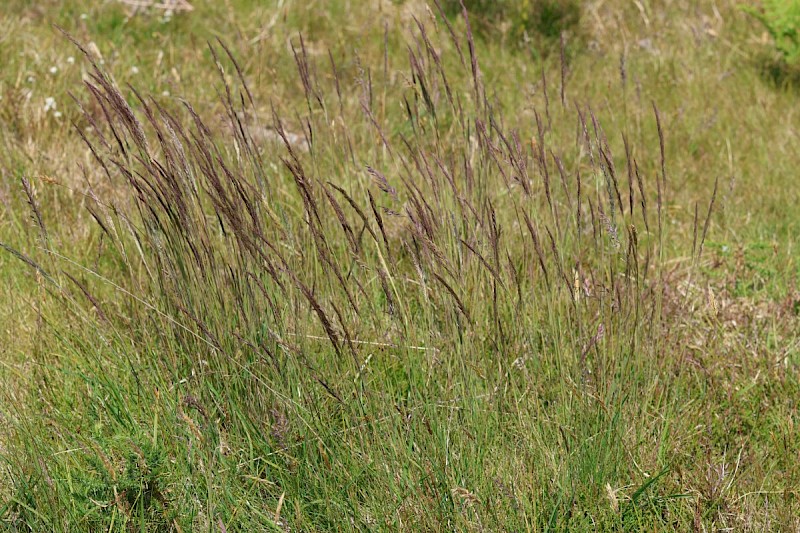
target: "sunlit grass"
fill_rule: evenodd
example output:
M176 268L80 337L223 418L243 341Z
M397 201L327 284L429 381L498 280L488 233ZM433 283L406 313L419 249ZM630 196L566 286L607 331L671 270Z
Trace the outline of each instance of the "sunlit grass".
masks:
M797 92L774 87L746 50L758 39L755 26L731 1L707 7L588 2L579 26L580 47L541 55L500 40L474 38L480 76L475 80L464 20L451 18L459 49L432 5L409 2L238 2L198 4L192 13L127 13L119 4L70 2L56 10L14 1L2 14L0 93L0 243L0 354L3 379L1 517L14 530L602 530L795 530L798 440L793 414L798 390L796 203ZM127 116L114 87L135 112L148 141L144 146ZM131 87L143 95L162 128L160 140ZM250 97L218 36L239 63ZM90 80L93 60L110 83ZM88 60L54 25L87 47ZM183 102L189 102L208 131L196 124ZM224 178L216 189L212 167ZM83 80L100 88L94 98Z

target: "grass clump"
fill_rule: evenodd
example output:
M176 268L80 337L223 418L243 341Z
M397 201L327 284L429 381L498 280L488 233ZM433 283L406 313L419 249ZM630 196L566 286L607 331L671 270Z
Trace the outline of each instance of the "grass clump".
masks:
M79 289L71 298L86 298L111 353L129 346L138 355L111 380L107 369L72 370L100 382L106 391L83 405L98 420L114 418L130 440L117 481L111 473L90 490L97 507L80 521L86 526L131 521L153 527L160 512L172 512L175 527L201 511L191 500L179 501L158 475L166 454L191 471L185 442L162 449L157 438L159 409L149 418L146 405L157 405L159 389L187 397L228 435L226 447L238 457L234 481L228 479L227 501L212 518L232 527L268 519L233 511L230 506L262 482L270 485L260 497L274 509L285 493L301 506L291 520L298 527L328 528L346 520L427 526L452 520L468 528L494 518L515 528L529 522L545 527L589 525L589 514L571 515L564 491L578 479L587 491L573 496L593 508L600 493L590 479L618 482L632 474L620 468L625 450L619 421L639 409L628 398L645 383L630 378L632 352L656 354L670 321L662 312L665 174L646 181L630 153L619 161L592 110L546 102L533 138L525 141L488 97L472 38L445 33L451 52L445 58L431 40L435 29L419 25L414 36L421 48L410 54L409 87L376 86L358 70L347 76L332 58L326 79L314 65L302 37L292 45L300 87L295 134L276 107L264 120L238 63L222 44L209 48L219 71L223 119L214 126L188 102L175 108L131 90L127 97L87 50L83 52L92 65L79 128L95 158L96 179L87 174L86 204L106 245L100 256L119 266L107 272L73 263L51 248L48 261ZM534 503L478 505L494 490L471 480L500 443L492 435L507 423L529 432L528 421L508 419L508 411L520 401L547 417L567 417L575 401L585 407L575 434L534 430L545 446L529 444L518 450L534 462L545 461L549 446L575 446L574 461L511 491L539 493ZM393 513L378 515L383 503L366 486L400 496L412 489L421 502L406 510L403 496ZM358 476L345 483L350 510L324 504L335 476ZM114 287L109 305L101 302L87 275ZM75 488L54 484L40 498L72 499ZM208 455L224 455L220 445L211 448L201 433L186 437ZM23 463L13 474L20 480L46 473ZM345 93L356 91L361 116L346 111ZM439 401L458 409L458 423L437 413ZM632 502L639 523L656 519L638 505L643 488ZM384 439L386 420L404 446L396 449ZM82 427L59 437L75 443L87 438ZM132 443L149 431L154 435L151 448ZM121 492L129 496L122 508L110 500ZM401 104L391 113L377 95ZM586 444L596 434L603 454ZM160 416L182 426L174 411ZM431 514L418 515L418 506L433 507ZM606 508L592 511L615 521ZM91 463L106 463L100 450ZM131 475L137 459L143 475ZM171 505L188 511L179 519ZM141 384L143 371L155 383Z
M546 103L533 138L524 141L489 99L473 41L450 34L452 53L445 59L432 43L428 28L417 26L421 49L410 54L409 86L374 88L360 70L346 76L332 59L326 84L300 38L292 47L301 88L297 134L275 108L264 125L241 68L221 43L210 50L220 74L223 120L213 126L189 103L173 108L131 90L127 97L86 50L92 67L79 128L95 159L98 182L87 176L86 204L106 245L100 256L119 266L107 272L67 262L65 274L100 319L94 324L112 350L150 351L110 382L107 368L89 373L108 391L83 405L98 420L114 418L130 441L117 480L111 472L84 497L97 505L80 523L107 528L121 520L153 526L171 511L173 527L202 512L192 500L179 501L159 477L166 451L157 446L158 409L152 422L144 415L163 389L188 398L223 431L239 462L217 459L238 471L228 500L213 517L230 527L264 519L225 508L260 483L268 483L263 496L273 509L287 492L304 509L291 520L299 527L327 528L358 515L364 526L377 519L387 526L412 523L422 528L450 520L470 528L494 517L512 527L584 527L597 519L634 524L660 522L643 503L655 483L650 481L635 493L622 516L596 504L605 483L628 481L620 421L639 412L630 394L652 394L642 377L650 372L630 361L634 353L656 354L673 326L671 317L663 314L664 274L659 257L664 240L666 174L645 181L632 155L617 160L592 109ZM478 483L475 470L489 467L490 454L509 425L535 434L518 452L534 462L546 461L551 445L575 449L569 465L553 464L514 492L537 489L535 501L476 506L494 490ZM173 459L191 470L191 449L224 456L221 445L211 446L190 420L179 421L174 413L162 415L195 434L172 446ZM424 518L398 500L395 512L385 515L365 487L378 485L398 496L412 489L435 510ZM351 510L321 503L336 476L358 476L344 484ZM519 401L557 423L550 430L508 417ZM87 275L115 288L110 306L100 302ZM388 420L406 449L386 447L380 421ZM343 93L358 90L361 115L346 114ZM403 104L385 115L374 102L381 93ZM435 413L439 401L458 409L458 424ZM157 369L155 383L140 385L142 363ZM59 437L75 444L89 437L80 426ZM153 446L135 445L146 424L152 424ZM54 491L62 501L76 497L71 483ZM91 464L105 463L106 452L89 450ZM59 269L64 256L51 249L52 266ZM574 517L567 510L578 502L588 510ZM20 479L33 476L27 465L14 473ZM179 519L171 505L190 510Z
M196 10L177 21L124 16L105 5L70 30L76 43L52 45L77 57L69 77L4 85L4 94L30 94L0 119L17 124L3 133L0 227L2 286L16 297L0 310L0 330L15 346L3 371L20 381L4 388L0 518L9 529L40 531L534 530L563 531L796 527L797 434L792 419L798 381L796 264L787 243L797 226L780 218L792 196L774 188L793 166L781 164L792 110L741 71L716 71L704 62L721 45L709 37L722 28L683 26L645 5L615 12L638 48L603 40L601 56L585 50L566 66L536 62L469 33L477 22L445 18L446 12L390 3L263 9L232 2L209 30ZM166 49L131 59L129 28L135 28ZM90 46L89 22L115 39ZM234 50L212 37L216 33L245 36ZM758 203L735 187L744 182L761 191ZM35 56L10 55L35 74ZM52 94L63 117L38 104ZM681 35L686 30L694 46L666 46ZM196 33L209 38L211 47L196 47ZM769 161L774 174L761 176L761 161ZM34 131L40 150L26 151Z

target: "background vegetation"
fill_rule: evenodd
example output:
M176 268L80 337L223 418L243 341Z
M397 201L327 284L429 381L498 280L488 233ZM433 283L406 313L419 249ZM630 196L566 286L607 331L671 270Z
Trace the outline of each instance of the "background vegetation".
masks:
M798 530L799 434L795 426L798 392L797 190L798 96L790 77L764 77L763 57L781 43L733 1L467 3L468 21L454 2L194 2L194 11L134 10L122 3L9 1L0 14L0 269L1 453L0 523L10 531L641 530Z

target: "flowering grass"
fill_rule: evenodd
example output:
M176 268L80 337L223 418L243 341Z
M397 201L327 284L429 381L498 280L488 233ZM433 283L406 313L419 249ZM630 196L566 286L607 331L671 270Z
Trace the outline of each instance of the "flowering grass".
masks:
M798 356L794 191L796 94L770 85L744 49L756 27L731 1L705 9L671 4L654 9L618 2L584 6L580 50L540 56L481 37L464 16L444 17L435 3L238 3L202 5L187 13L127 12L124 5L71 2L52 12L14 1L0 22L7 32L0 83L0 284L0 356L3 360L0 517L11 530L515 530L796 530L798 437L794 427Z

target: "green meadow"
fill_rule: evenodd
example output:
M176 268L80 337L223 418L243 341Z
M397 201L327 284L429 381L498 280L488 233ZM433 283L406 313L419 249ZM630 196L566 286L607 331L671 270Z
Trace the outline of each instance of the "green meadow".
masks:
M465 9L452 0L234 0L182 3L7 0L0 10L0 456L0 528L9 531L800 531L800 431L796 422L800 383L799 196L800 98L785 33L773 33L734 0L468 1Z

